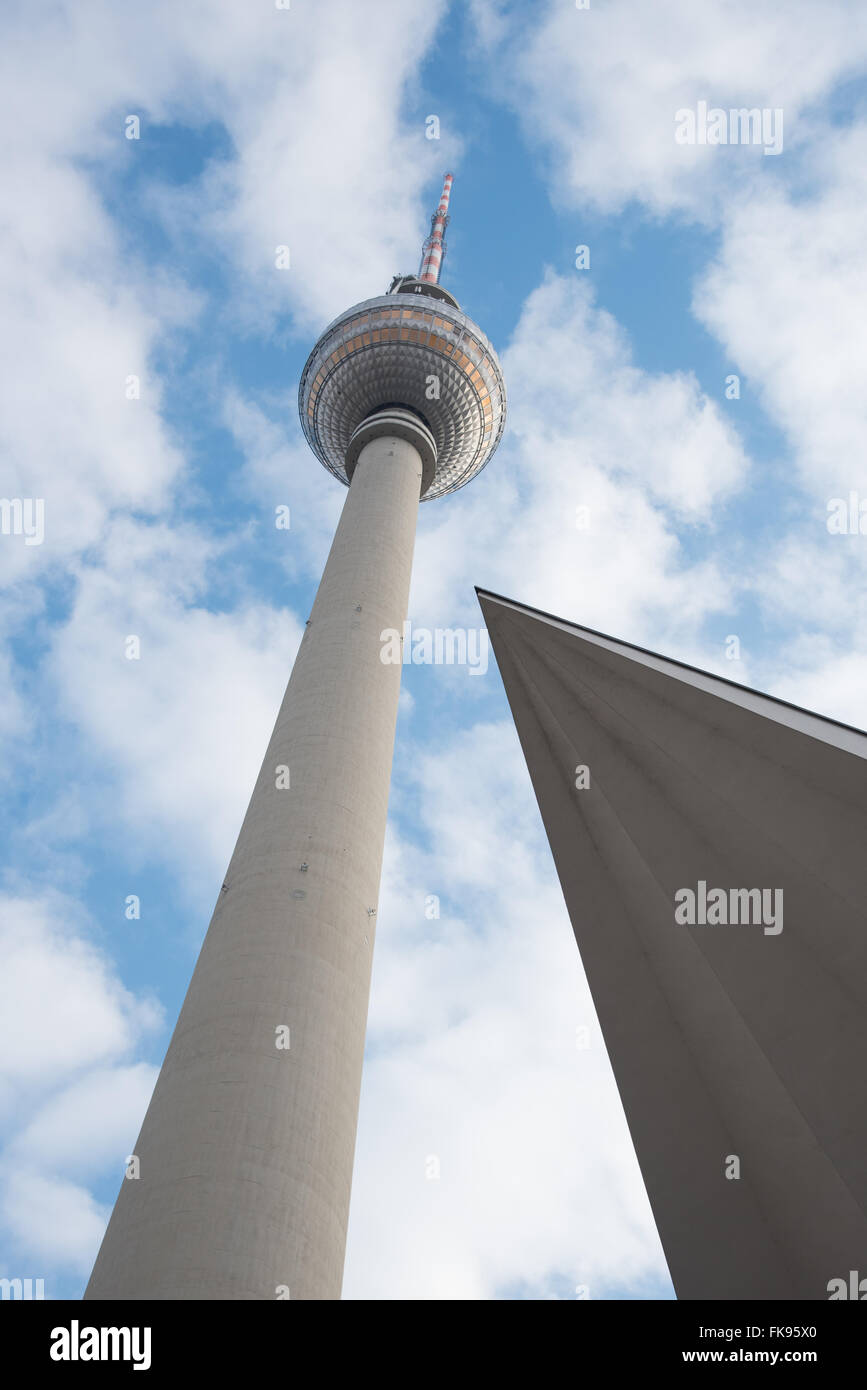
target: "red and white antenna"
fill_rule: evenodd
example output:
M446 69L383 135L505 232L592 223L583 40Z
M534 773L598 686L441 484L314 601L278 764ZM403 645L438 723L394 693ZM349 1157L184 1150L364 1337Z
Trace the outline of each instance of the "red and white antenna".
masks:
M444 235L445 229L449 221L448 210L453 177L452 173L446 173L439 205L431 220L431 233L423 243L421 264L418 279L424 283L438 284L440 271L445 250Z

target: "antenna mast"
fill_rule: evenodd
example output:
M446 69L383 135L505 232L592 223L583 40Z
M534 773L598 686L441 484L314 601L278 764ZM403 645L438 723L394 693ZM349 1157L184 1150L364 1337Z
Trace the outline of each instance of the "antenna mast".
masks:
M452 173L446 173L440 201L431 221L431 231L429 237L423 242L421 264L418 278L422 283L437 284L445 251L444 233L449 220L448 210L453 177Z

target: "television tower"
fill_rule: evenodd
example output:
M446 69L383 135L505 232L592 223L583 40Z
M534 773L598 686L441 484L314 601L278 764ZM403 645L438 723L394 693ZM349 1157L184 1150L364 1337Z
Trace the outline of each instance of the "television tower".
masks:
M84 1298L92 1299L241 1300L340 1298L380 877L401 669L382 660L384 629L404 630L418 505L462 487L486 465L500 441L506 418L506 391L497 357L486 337L439 283L452 179L447 175L417 276L396 276L387 293L351 307L326 327L305 364L298 393L302 429L316 457L350 489L272 736L140 1135L109 1224Z

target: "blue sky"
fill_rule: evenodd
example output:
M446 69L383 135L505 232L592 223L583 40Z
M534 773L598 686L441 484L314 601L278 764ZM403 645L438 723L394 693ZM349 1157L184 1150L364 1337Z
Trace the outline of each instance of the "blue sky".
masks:
M45 499L43 544L0 534L4 761L0 1106L0 1273L45 1279L49 1297L80 1295L196 957L312 600L345 493L308 453L296 414L297 379L318 332L337 314L415 267L445 170L456 173L443 279L500 352L511 400L507 435L489 467L462 493L421 507L410 613L414 626L478 628L477 584L864 727L864 536L828 533L828 501L853 491L865 498L866 13L858 3L760 0L557 2L293 0L289 10L228 0L130 7L60 0L51 7L6 6L0 52L5 128L16 133L3 155L2 496ZM436 665L404 668L346 1272L347 1298L488 1298L671 1297L670 1283L494 661L484 676ZM784 148L677 145L674 112L700 103L784 111ZM291 530L274 528L277 505L290 504ZM141 659L124 659L127 635L141 636ZM141 920L124 918L127 895L141 897ZM288 272L273 265L279 244L292 249ZM440 897L440 919L424 917L427 894ZM124 138L128 115L140 116L140 139ZM440 139L425 138L428 115L440 117ZM728 374L740 377L740 398L725 398ZM440 1158L440 1180L424 1177L429 1155ZM590 269L575 269L580 244L590 246Z

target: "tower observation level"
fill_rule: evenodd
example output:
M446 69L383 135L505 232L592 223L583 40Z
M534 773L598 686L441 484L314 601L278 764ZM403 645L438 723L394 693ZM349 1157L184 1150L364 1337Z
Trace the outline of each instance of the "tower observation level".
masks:
M454 297L437 282L443 249L441 233L435 230L425 244L420 277L396 277L388 293L365 301L344 312L325 329L306 364L299 388L299 411L305 435L318 459L343 482L349 483L365 433L352 438L364 421L383 409L408 411L425 427L433 441L434 457L426 451L421 500L430 500L461 487L481 470L496 448L504 428L506 412L505 386L496 354L482 331L461 311ZM448 205L452 176L447 174L440 206L433 220L434 229L445 224L439 210Z
M123 1183L84 1297L91 1299L338 1299L341 1289L373 950L401 667L383 660L383 631L402 630L406 618L418 505L462 487L484 467L500 442L506 418L506 390L496 354L485 336L439 282L452 181L447 175L417 276L396 276L387 292L341 313L322 333L301 374L298 405L304 434L318 460L349 490L272 736L135 1150L139 1176Z

